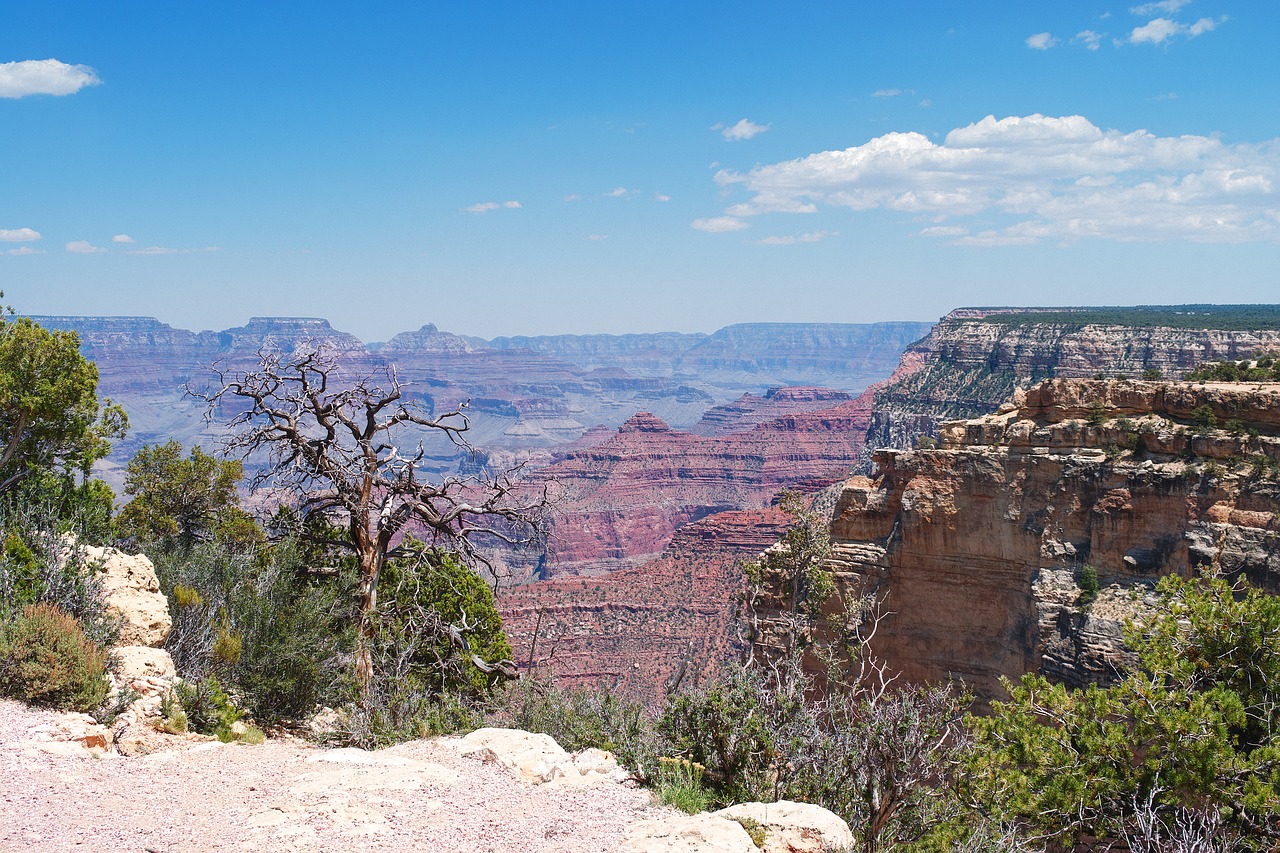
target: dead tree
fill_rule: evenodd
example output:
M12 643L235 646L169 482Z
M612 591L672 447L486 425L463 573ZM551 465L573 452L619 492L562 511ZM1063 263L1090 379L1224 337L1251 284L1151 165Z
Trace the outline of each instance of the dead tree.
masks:
M270 486L297 511L300 520L317 519L337 526L344 535L328 537L316 533L327 525L307 527L310 539L354 553L358 566L356 675L366 688L374 672L369 646L374 636L379 576L388 560L408 554L403 538L410 532L430 545L456 551L468 562L485 561L472 540L480 536L511 544L526 543L542 536L542 518L547 506L546 489L533 493L518 487L512 472L445 477L434 482L423 477L419 469L425 455L420 432L435 431L463 450L472 451L465 435L470 425L465 406L435 416L406 398L393 366L384 366L360 376L343 371L332 353L321 346L302 346L289 353L264 346L256 370L241 371L215 366L216 384L207 389L187 391L208 404L207 419L218 420L220 408L236 409L225 446L228 455L244 459L266 455L269 463L250 481L254 490ZM420 439L407 449L400 444L415 431Z

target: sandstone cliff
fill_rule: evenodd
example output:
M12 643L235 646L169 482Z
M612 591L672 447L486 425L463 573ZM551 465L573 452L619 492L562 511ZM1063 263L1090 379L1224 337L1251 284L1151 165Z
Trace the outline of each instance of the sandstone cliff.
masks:
M900 373L879 392L867 439L868 454L878 447L911 448L917 435L937 435L939 424L946 419L975 417L993 410L1016 390L1051 377L1071 378L1137 376L1155 370L1165 377L1176 378L1202 362L1246 357L1280 348L1280 312L1273 306L1153 306L1128 309L957 309L944 317L931 333L905 352Z
M995 414L943 425L938 449L907 451L883 449L875 453L876 475L847 480L833 516L834 570L846 598L869 584L881 595L886 615L875 640L877 650L910 680L964 679L983 700L1002 695L997 678L1036 670L1073 685L1107 680L1123 657L1122 621L1137 612L1157 577L1209 568L1280 592L1280 385L1223 385L1121 380L1047 380L1018 395ZM1083 566L1095 566L1103 591L1092 605L1079 602Z

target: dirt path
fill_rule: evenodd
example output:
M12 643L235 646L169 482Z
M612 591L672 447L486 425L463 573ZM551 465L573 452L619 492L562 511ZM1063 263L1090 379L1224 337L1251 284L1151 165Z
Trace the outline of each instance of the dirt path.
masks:
M481 851L606 851L615 849L629 824L671 812L653 807L648 792L611 781L589 786L523 783L504 767L463 757L445 741L416 741L374 753L322 751L300 742L273 740L262 746L204 745L188 751L170 751L134 758L109 755L99 759L50 755L28 744L32 730L56 715L0 700L0 851L150 851L154 853L197 853L201 851Z

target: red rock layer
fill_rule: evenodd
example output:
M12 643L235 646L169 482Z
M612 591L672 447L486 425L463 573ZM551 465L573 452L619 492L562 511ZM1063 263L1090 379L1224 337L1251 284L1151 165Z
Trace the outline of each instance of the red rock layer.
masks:
M677 682L690 685L710 677L738 646L736 615L743 579L740 562L751 559L779 538L790 518L776 508L717 513L678 530L663 554L643 565L603 577L555 579L501 591L497 602L521 667L540 666L564 686L606 686L655 706Z

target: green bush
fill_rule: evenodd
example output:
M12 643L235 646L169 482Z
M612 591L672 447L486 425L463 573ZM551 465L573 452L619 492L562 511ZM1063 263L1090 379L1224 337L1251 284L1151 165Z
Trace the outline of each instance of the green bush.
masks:
M18 617L6 623L0 623L0 694L27 702L63 709L87 712L104 703L108 692L105 670L106 655L103 649L88 639L78 621L47 603L27 606Z
M1100 583L1096 568L1090 564L1085 564L1080 568L1078 583L1081 590L1077 599L1077 606L1084 607L1093 602L1098 596L1100 589Z
M698 764L687 760L668 757L661 757L659 761L657 778L655 782L655 791L659 799L663 804L672 806L688 814L697 814L707 810L712 799L702 785L702 779L705 768Z
M185 715L188 727L197 733L216 736L220 741L227 742L236 739L231 727L245 716L245 712L237 707L214 675L198 680L183 680L175 684L175 695Z

